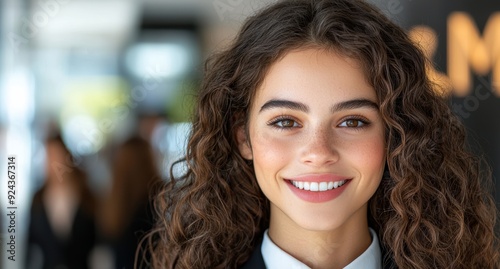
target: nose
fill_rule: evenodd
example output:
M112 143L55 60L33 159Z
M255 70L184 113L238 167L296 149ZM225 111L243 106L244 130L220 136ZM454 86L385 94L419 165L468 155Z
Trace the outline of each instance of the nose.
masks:
M305 140L307 141L302 148L301 158L301 162L311 166L319 167L337 162L339 158L339 155L336 146L336 142L334 136L333 130L328 127L322 127L312 130L311 132Z

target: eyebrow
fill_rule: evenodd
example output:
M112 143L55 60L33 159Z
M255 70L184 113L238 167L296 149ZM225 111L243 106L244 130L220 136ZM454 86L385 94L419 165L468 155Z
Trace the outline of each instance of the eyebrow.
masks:
M374 102L370 100L362 98L360 99L356 99L350 100L336 104L331 108L332 113L342 110L347 110L351 109L364 108L364 107L369 108L376 110L379 110L379 105Z
M275 108L284 108L301 111L306 113L310 110L308 105L302 103L288 100L278 99L272 99L264 104L261 108L259 112L261 112ZM336 104L331 108L331 112L333 113L338 111L345 110L360 108L364 108L365 107L377 110L379 109L378 105L374 102L370 100L363 98L355 99L342 102Z
M272 99L264 104L261 108L259 112L275 108L285 108L294 110L298 110L304 112L308 112L310 108L306 105L302 103L287 100L277 99Z

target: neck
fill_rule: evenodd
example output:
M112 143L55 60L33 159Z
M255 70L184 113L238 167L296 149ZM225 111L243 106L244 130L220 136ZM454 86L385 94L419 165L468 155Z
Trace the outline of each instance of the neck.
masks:
M282 249L311 268L318 269L333 269L342 268L348 265L365 251L370 246L372 239L368 227L366 209L363 209L356 213L345 223L340 226L325 230L308 230L299 226L292 221L283 221L283 218L273 218L271 212L271 219L269 231L269 236L274 243ZM270 210L280 210L275 207Z

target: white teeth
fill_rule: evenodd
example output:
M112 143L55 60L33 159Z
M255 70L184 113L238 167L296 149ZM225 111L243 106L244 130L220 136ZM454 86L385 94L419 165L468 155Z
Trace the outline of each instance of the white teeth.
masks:
M319 191L325 191L329 188L326 187L328 187L328 183L326 182L322 182L320 183L319 184Z
M316 182L311 182L310 185L310 191L319 191L319 184Z
M335 189L345 184L347 180L342 180L344 181L340 181L332 182L334 181L326 182L309 182L295 181L291 181L292 184L296 187L300 189L317 192L318 191L325 191Z

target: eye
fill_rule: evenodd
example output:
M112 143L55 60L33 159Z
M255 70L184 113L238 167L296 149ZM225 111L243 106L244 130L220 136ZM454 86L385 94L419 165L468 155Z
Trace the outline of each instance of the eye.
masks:
M339 126L340 127L355 128L359 128L364 127L369 123L365 120L354 118L350 119L347 119L342 122Z
M280 117L280 118L275 119L268 123L271 126L281 129L288 129L293 128L300 127L300 125L297 121L293 120L294 119Z
M279 127L287 128L296 127L297 125L297 123L293 120L285 119L287 120L282 120L276 123Z

